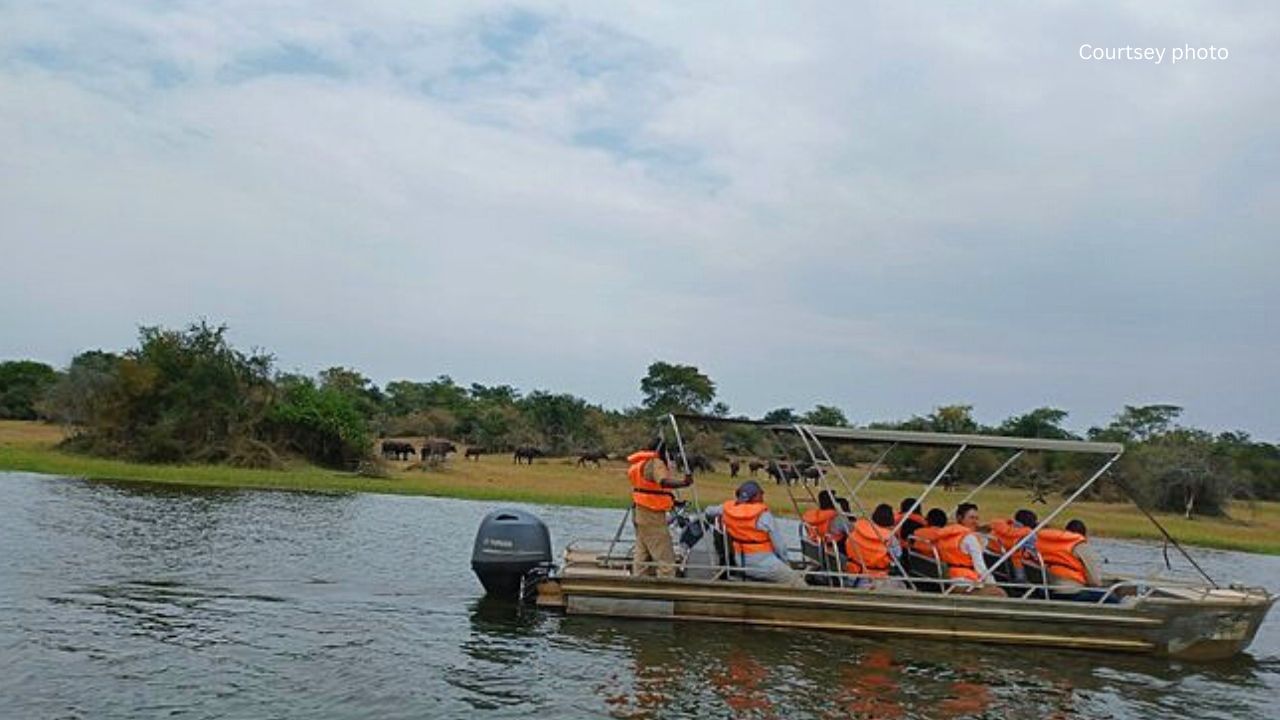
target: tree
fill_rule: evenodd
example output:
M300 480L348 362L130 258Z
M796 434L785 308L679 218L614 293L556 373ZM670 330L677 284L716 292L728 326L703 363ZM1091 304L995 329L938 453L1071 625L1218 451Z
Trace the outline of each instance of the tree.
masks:
M92 350L76 355L58 381L48 392L41 406L42 413L54 421L67 425L86 427L92 424L94 411L100 404L114 382L121 358L115 353Z
M937 407L934 412L926 418L931 431L941 433L961 434L978 432L979 426L972 417L973 405L950 405Z
M472 383L468 391L471 398L476 401L504 405L513 405L520 399L520 393L515 387L506 384L491 386L487 386L477 383Z
M1073 439L1077 437L1065 429L1061 425L1068 415L1066 411L1050 407L1040 407L1032 410L1024 414L1011 417L1007 419L997 428L997 432L1002 435L1030 438L1065 439Z
M117 364L110 382L87 413L92 423L77 440L79 445L101 453L148 461L173 461L231 462L239 464L272 464L275 460L256 435L276 396L272 379L273 357L262 353L245 354L232 347L226 339L226 326L212 326L202 320L180 331L147 326L140 329L138 348L127 351Z
M763 422L774 424L792 424L800 422L801 418L794 412L793 408L785 407L781 407L769 411L764 414L762 418Z
M32 420L37 418L37 405L49 389L57 382L58 376L52 367L43 363L28 360L0 362L0 418Z
M804 423L823 426L842 427L849 427L849 421L842 410L833 406L818 404L801 418Z
M585 401L570 394L556 394L539 390L531 393L520 402L521 411L535 431L540 434L553 454L563 454L582 444L596 445L601 439L589 433L586 421L588 405Z
M1129 457L1124 474L1134 479L1138 493L1157 508L1181 513L1189 519L1195 514L1222 515L1231 497L1245 487L1231 465L1230 458L1215 442L1213 436L1202 430L1178 428L1138 446Z
M381 413L385 397L380 389L370 379L353 369L338 366L322 370L319 374L319 386L323 389L336 392L348 397L365 418L374 418Z
M695 366L672 364L661 361L656 361L648 367L647 375L641 380L641 390L644 397L643 406L651 413L660 415L674 412L703 413L715 399L716 389L715 383Z
M1144 442L1168 432L1183 410L1180 406L1164 404L1141 406L1125 406L1122 412L1118 413L1106 428L1090 428L1088 434L1091 439L1124 442Z
M367 455L371 439L365 418L357 406L353 394L340 390L333 386L318 386L309 378L297 376L282 376L279 380L282 392L280 400L271 408L265 430L278 443L322 465L340 468L350 468Z

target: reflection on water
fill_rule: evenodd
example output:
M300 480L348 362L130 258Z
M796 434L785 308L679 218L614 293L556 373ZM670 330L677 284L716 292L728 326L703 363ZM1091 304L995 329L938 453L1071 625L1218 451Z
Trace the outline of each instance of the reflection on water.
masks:
M1264 625L1250 653L1226 662L1196 665L1114 655L918 641L885 642L844 635L720 625L564 617L484 599L467 563L475 527L490 505L438 499L198 490L0 475L0 694L8 717L352 717L519 716L651 718L684 717L826 718L1107 717L1275 717L1271 700L1280 693L1280 632L1273 617ZM559 544L573 534L608 535L619 521L615 512L537 507ZM1280 559L1206 551L1201 560L1224 578L1280 583ZM1114 570L1155 570L1159 550L1128 543L1105 543Z

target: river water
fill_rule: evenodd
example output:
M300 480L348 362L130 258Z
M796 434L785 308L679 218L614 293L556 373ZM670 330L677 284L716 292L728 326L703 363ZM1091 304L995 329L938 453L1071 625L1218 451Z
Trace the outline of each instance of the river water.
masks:
M18 718L184 718L689 717L1280 718L1280 621L1273 612L1246 656L1207 665L1100 654L930 642L880 641L841 635L715 625L572 618L485 601L468 563L477 523L493 504L428 498L182 489L0 473L0 716ZM1280 589L1280 558L1199 550L1198 558L1210 573ZM549 524L558 549L571 535L610 535L619 520L618 512L540 506L530 508ZM1102 542L1113 569L1162 568L1158 546Z

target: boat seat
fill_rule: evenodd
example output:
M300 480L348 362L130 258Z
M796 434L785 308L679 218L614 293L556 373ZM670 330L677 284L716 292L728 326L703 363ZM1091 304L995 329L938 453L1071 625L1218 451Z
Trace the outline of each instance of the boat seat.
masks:
M747 580L746 575L740 570L734 568L741 568L741 563L736 553L730 551L731 545L728 536L724 529L721 519L717 518L711 529L714 545L715 555L717 562L723 564L726 568L724 572L724 579L733 580Z
M1047 576L1042 566L1036 563L1024 559L1023 565L1026 573L1028 583L1033 585L1042 586L1047 584Z
M928 582L928 579L940 579L946 577L945 565L935 556L927 556L916 552L913 550L906 553L906 567L912 578L911 583L918 590L929 592L941 592L941 584L933 582Z
M992 575L995 580L1002 583L1008 583L1015 582L1011 568L1012 558L996 569ZM984 559L988 568L993 567L999 560L1003 553L999 554L992 553L988 550L984 550Z

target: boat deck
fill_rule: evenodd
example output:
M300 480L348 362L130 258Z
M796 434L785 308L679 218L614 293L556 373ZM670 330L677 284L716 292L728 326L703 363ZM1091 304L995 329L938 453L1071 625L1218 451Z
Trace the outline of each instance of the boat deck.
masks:
M1127 597L1119 605L1011 597L988 597L897 588L862 589L820 586L792 587L753 581L642 577L632 576L626 556L609 556L592 547L569 546L560 571L539 586L537 605L575 615L674 620L695 620L849 632L861 634L1061 647L1206 659L1225 657L1242 650L1252 639L1275 598L1236 588L1196 589L1169 587Z

